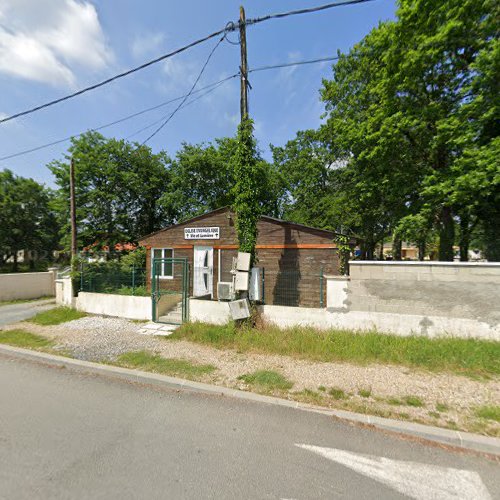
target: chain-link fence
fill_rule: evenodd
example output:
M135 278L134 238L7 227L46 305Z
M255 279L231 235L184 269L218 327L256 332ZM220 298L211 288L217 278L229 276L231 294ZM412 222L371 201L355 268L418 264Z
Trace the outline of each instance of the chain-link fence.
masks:
M321 308L325 306L326 300L326 287L322 269L315 272L295 269L275 270L264 269L263 278L264 284L263 288L264 290L263 303L268 304L295 307L300 307Z
M87 264L83 264L80 269L80 291L98 293L104 293L125 295L144 296L150 295L146 285L146 269L132 266L126 268L118 266L111 266Z

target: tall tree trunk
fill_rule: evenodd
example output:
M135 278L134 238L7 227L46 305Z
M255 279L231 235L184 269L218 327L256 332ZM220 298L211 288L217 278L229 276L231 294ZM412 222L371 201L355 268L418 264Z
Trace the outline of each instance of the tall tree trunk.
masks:
M439 261L453 261L454 257L453 245L454 243L455 231L451 208L447 206L442 208L440 216L439 239Z
M423 261L425 257L426 247L426 242L425 240L421 240L417 242L418 250L418 259L419 261Z
M14 250L13 257L13 272L18 272L18 254L17 250Z
M383 239L380 243L379 256L379 260L384 260L384 243Z
M500 209L492 209L484 220L483 226L484 228L485 250L485 258L491 262L500 262Z
M402 260L402 241L400 237L394 234L393 239L392 246L392 250L393 260L400 261Z
M466 262L469 260L468 257L469 248L470 240L470 217L468 213L463 213L460 218L460 239L459 243L460 249L460 261Z

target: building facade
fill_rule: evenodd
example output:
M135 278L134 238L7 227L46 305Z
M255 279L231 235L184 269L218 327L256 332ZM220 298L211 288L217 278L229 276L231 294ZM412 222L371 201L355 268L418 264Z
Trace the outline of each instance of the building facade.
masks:
M340 274L337 248L334 242L335 233L264 216L258 222L258 236L256 248L257 266L262 269L263 302L267 304L309 307L320 307L326 304L326 289L323 276ZM147 247L147 263L148 283L151 287L152 269L152 259L186 259L189 265L188 292L190 296L217 300L217 283L230 282L232 278L231 271L232 262L238 251L238 240L235 225L236 217L228 206L199 216L148 235L140 240L140 245ZM155 275L162 289L176 291L181 286L182 280L179 274L183 266L167 260L156 266Z

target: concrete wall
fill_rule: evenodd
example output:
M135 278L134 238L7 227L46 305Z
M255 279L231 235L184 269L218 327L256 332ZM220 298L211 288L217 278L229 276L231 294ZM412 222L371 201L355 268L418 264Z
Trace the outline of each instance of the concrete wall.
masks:
M189 319L193 322L198 321L213 324L225 324L231 320L231 316L230 314L228 302L220 302L208 300L204 300L189 298Z
M99 293L79 292L78 296L75 300L75 306L77 310L95 314L120 317L131 319L144 320L152 320L152 312L151 297L146 297L130 296L110 294Z
M351 262L351 277L327 276L327 309L303 308L268 305L259 307L264 320L282 327L311 326L322 329L372 330L404 336L415 334L430 337L451 336L465 338L477 338L500 341L500 263L384 262ZM230 319L227 304L208 301L195 301L201 305L191 305L191 320L222 324Z
M55 296L55 287L56 269L52 268L47 272L23 273L0 274L0 301L5 301L23 299L33 299L45 296Z
M350 266L350 279L345 307L349 311L366 311L439 316L474 319L492 324L500 323L500 263L453 263L431 262L352 262Z
M73 306L75 301L72 280L70 277L63 277L65 278L55 279L55 286L56 304L63 306Z

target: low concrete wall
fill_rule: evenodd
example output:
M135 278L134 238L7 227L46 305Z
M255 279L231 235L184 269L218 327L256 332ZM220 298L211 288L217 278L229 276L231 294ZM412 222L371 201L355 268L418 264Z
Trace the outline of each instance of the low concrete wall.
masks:
M429 337L447 337L476 338L500 341L500 263L389 262L351 262L351 277L327 276L327 309L304 308L264 305L259 308L264 320L282 327L311 326L319 329L376 330L380 332L406 336L414 334ZM230 318L228 304L208 301L191 301L191 320L220 324L226 323Z
M75 300L75 309L85 312L96 314L121 317L130 319L145 320L152 320L152 312L151 297L146 297L130 296L98 293L80 292Z
M18 300L25 299L33 299L45 296L55 296L55 287L56 269L52 268L47 272L23 273L0 274L0 301Z
M55 286L56 304L64 306L73 306L75 301L73 289L72 279L69 277L63 277L65 278L55 279Z
M220 302L209 300L203 300L191 298L189 300L189 319L194 322L197 321L213 324L225 324L231 320L231 316L230 314L228 302Z
M375 331L403 336L420 335L430 338L445 337L476 338L487 340L500 340L500 328L476 320L451 318L440 316L429 316L388 313L354 311L342 313L329 311L328 309L315 309L275 306L262 306L262 312L264 320L283 328L298 326L309 326L324 330L329 329L340 329L356 331Z

